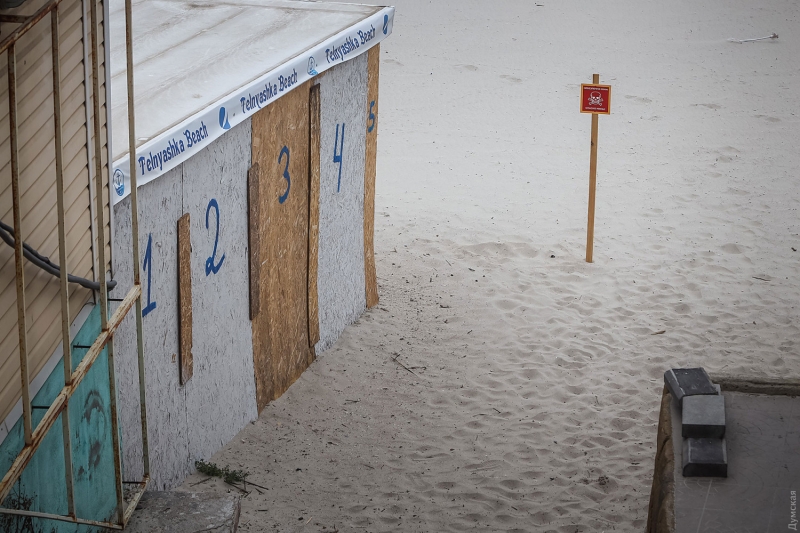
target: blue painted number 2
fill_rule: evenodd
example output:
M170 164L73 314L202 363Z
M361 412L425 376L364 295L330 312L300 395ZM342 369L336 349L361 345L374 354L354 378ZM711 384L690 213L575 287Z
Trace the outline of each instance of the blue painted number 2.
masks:
M291 181L289 172L290 152L287 146L284 146L281 151L279 155L278 164L280 165L284 155L286 156L286 160L285 167L283 172L283 176L287 183L286 191L278 199L280 204L284 203L288 197L291 185Z
M345 123L341 123L341 147L339 144L339 124L337 124L336 136L333 159L333 162L339 164L338 180L337 185L337 192L341 191L340 190L342 171L342 161L344 140L345 128ZM337 149L339 152L337 155Z
M212 273L217 274L221 267L225 258L224 254L220 257L219 262L215 264L219 235L220 217L220 212L218 203L216 199L212 199L207 206L206 217L206 228L209 229L209 216L212 206L216 211L216 231L213 251L211 256L207 258L205 265L205 271L207 277Z
M143 268L147 274L147 305L142 310L142 318L149 314L152 310L156 309L156 302L151 300L151 288L152 266L152 234L149 234L146 250L143 262Z
M373 112L373 108L376 102L374 100L370 102L368 127L367 132L370 133L374 130L375 124L375 116Z

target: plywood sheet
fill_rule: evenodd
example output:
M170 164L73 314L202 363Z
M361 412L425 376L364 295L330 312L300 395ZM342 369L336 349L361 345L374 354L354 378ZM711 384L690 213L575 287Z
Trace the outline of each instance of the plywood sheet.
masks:
M315 350L320 353L333 345L348 325L352 324L366 310L364 258L364 195L365 151L367 111L365 103L367 98L367 53L338 64L319 78L320 94L320 186L318 282L320 338Z
M248 239L249 261L249 300L250 320L252 321L258 316L260 309L260 267L261 263L260 256L260 243L259 218L260 214L259 203L259 165L255 162L248 171Z
M309 364L310 358L308 336L308 296L309 138L309 117L308 108L310 83L306 83L256 114L252 120L252 162L259 164L260 244L260 289L261 311L253 324L253 333L257 402L259 411L271 400L283 394Z
M180 379L181 385L185 385L193 374L192 337L192 299L191 266L190 213L185 213L178 220L177 238L178 266L178 298L179 318L178 325L179 345Z
M366 134L364 218L364 247L366 304L369 309L378 304L379 300L374 249L375 190L377 149L378 119L378 98L379 78L380 44L368 51L367 114Z
M310 122L310 168L309 223L308 295L309 345L313 348L320 338L319 317L318 289L319 219L320 173L320 85L313 85L310 90L309 110Z

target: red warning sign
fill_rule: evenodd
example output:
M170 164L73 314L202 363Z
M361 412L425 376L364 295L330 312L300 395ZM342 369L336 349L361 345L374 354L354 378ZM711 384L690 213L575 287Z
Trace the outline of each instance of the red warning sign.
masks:
M610 114L611 89L611 85L581 84L581 113L606 114Z

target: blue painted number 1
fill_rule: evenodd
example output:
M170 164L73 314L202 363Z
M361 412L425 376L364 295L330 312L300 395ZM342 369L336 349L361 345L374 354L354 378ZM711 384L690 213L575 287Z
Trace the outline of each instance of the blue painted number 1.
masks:
M339 164L338 180L337 185L337 192L341 191L340 190L342 171L342 161L344 140L345 128L345 123L342 123L341 134L341 147L339 144L339 124L337 124L336 136L334 152L333 158L333 162ZM337 149L339 152L337 155Z
M220 216L219 206L216 199L212 199L207 206L206 217L206 228L209 229L209 216L212 206L216 211L216 231L213 251L211 256L207 258L205 265L205 271L207 277L212 273L217 274L221 267L226 256L223 254L216 265L214 263L217 250L219 236Z
M147 305L142 310L142 318L149 314L152 310L156 309L156 302L151 300L151 288L152 266L152 234L149 234L146 250L143 262L143 268L147 273Z

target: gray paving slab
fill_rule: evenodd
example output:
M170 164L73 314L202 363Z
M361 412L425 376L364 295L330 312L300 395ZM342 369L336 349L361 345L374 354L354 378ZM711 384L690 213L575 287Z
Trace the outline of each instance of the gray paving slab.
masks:
M800 531L799 517L797 497L800 492L800 397L759 395L723 391L726 403L727 432L728 478L685 478L682 474L682 462L681 414L675 401L672 405L672 429L675 458L675 507L676 533L712 533L719 532L764 533Z
M685 397L697 395L714 395L718 394L718 388L712 383L710 378L703 368L699 367L697 368L671 369L666 371L664 375L664 380L672 395L680 404Z
M725 439L715 438L683 438L682 461L683 468L682 472L684 477L727 477L727 456Z
M700 395L698 396L688 396L683 399L682 416L682 437L687 438L715 438L720 439L725 436L726 427L725 408L725 400L723 395Z
M239 498L233 495L221 496L214 494L172 491L168 492L152 492L144 493L125 531L131 533L236 533L238 526L240 507Z

